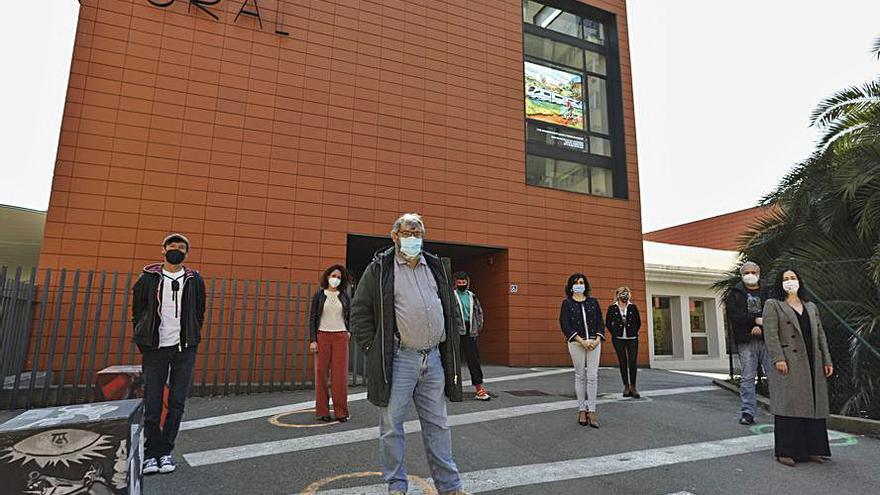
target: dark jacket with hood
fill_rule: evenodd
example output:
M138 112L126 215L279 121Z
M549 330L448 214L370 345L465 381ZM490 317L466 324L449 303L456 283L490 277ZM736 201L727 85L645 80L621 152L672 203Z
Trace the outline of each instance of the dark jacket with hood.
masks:
M352 303L350 327L352 334L367 356L368 400L376 406L384 407L388 405L391 387L395 338L397 332L394 297L394 267L395 249L392 247L376 254L359 281ZM422 255L436 280L444 317L446 340L439 345L446 380L445 393L450 401L462 401L462 388L460 366L459 333L463 323L454 301L450 266L431 253L423 252Z
M310 342L316 342L318 330L324 307L327 297L323 288L320 288L312 298L309 322ZM343 317L346 330L350 332L350 320L351 300L349 294L344 291L339 291L338 294L343 310Z
M157 263L146 266L133 287L132 310L133 334L132 341L142 350L157 349L159 345L159 329L161 321L161 311L162 291L165 284L161 283L163 276L163 263ZM205 305L205 284L199 273L184 266L185 273L180 305L180 349L195 346L201 341L201 329L204 321Z
M726 315L731 327L733 337L736 344L742 344L750 342L753 339L763 340L763 336L759 337L755 337L751 335L751 330L756 326L755 319L762 316L761 308L754 308L759 312L755 313L749 311L748 302L748 291L745 285L741 280L728 294L725 300ZM766 301L767 295L766 291L763 287L759 287L759 296L762 303Z

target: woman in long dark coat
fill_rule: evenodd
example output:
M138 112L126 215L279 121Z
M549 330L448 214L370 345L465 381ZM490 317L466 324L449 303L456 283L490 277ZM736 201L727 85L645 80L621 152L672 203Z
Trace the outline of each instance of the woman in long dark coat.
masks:
M833 373L833 366L824 331L817 306L805 296L803 279L791 269L780 272L771 290L774 297L766 300L763 311L763 318L765 341L774 365L770 375L771 412L775 415L775 455L780 463L793 467L798 462L809 462L822 463L830 454L826 422L829 412L827 380Z

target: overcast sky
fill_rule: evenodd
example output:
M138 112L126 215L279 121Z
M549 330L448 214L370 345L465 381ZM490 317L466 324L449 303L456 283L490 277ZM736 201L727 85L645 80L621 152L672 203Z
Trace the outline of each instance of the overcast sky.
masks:
M680 0L628 0L629 28L633 69L644 231L648 231L753 206L793 164L809 155L817 134L808 127L808 116L818 101L841 88L876 77L880 64L868 54L873 37L880 35L880 0L748 0L730 1ZM4 75L0 80L0 145L3 151L0 172L7 179L0 188L0 203L42 210L47 207L79 4L74 0L51 0L42 2L9 2L4 7L5 22L0 34Z

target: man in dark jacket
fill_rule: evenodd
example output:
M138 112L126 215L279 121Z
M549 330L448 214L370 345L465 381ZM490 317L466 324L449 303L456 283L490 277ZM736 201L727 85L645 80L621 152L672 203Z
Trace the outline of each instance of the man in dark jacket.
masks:
M189 240L181 234L171 234L164 239L162 245L163 262L146 266L134 286L132 303L133 341L141 351L144 381L145 427L145 449L143 474L172 473L175 468L171 454L181 421L193 373L197 347L200 341L205 309L205 285L200 275L182 264L189 250ZM160 428L163 394L167 380L169 391L167 413L164 426Z
M361 278L352 303L351 332L367 356L368 400L380 408L380 463L390 494L406 494L408 484L405 451L405 434L403 426L411 402L415 403L422 426L421 432L434 482L440 495L465 494L454 459L444 394L452 401L462 401L462 388L460 372L459 331L463 324L453 299L450 267L436 256L421 250L425 229L420 215L410 213L402 216L394 223L391 235L394 247L378 253Z
M756 380L759 363L766 374L770 367L769 352L764 342L762 317L763 305L766 295L760 284L760 268L755 262L745 262L740 269L742 280L730 292L725 301L726 313L738 351L740 362L742 379L740 384L741 402L741 414L740 423L744 425L753 425L757 409Z

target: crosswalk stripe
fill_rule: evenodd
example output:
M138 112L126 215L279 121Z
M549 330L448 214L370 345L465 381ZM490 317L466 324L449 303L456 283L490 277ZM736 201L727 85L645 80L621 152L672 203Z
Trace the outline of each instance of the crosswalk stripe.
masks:
M379 435L378 426L332 433L323 434L237 446L184 454L184 459L192 466L202 466L258 457L301 451L376 439ZM449 416L448 421L449 426L457 426L576 408L578 402L571 400L532 404L492 409ZM648 390L641 392L642 397L654 397L719 390L716 386L692 386L666 389ZM414 420L404 423L405 432L412 433L420 431L420 421ZM624 400L618 393L608 398L600 399L598 403L608 403ZM648 402L626 399L634 404Z
M639 470L751 453L773 449L774 443L773 434L761 434L717 440L619 453L608 455L544 463L496 468L470 472L461 474L464 489L472 493L478 493L546 483L575 480ZM317 495L379 495L387 493L387 484L375 484L364 486L320 491ZM409 494L426 495L418 486L410 486ZM829 438L833 440L844 437L839 432L829 431Z
M180 431L191 430L273 416L279 414L296 410L315 408L315 400L272 407L187 421L180 424ZM572 372L572 368L561 368L528 373L520 373L484 379L484 383L496 383L557 375ZM366 399L367 393L350 394L348 398L349 403ZM464 381L463 386L471 386L471 381Z

